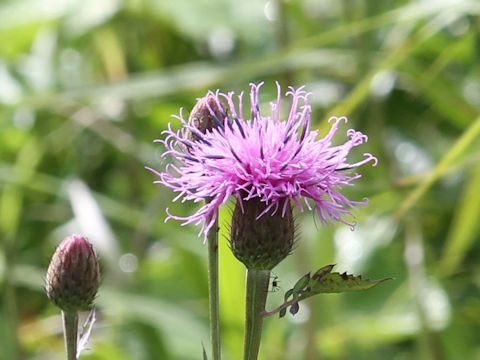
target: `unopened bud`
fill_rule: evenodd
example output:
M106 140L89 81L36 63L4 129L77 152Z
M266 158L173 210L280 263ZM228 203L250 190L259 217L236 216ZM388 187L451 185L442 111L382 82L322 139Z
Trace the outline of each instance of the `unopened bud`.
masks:
M100 280L98 260L91 243L84 237L80 235L71 235L64 240L57 248L52 258L47 271L46 280L46 291L49 298L55 305L64 311L71 312L86 310L91 307L99 287Z
M208 131L218 126L222 126L226 115L225 109L216 96L212 95L207 95L206 97L199 99L190 114L188 122L189 124L200 131L200 133L204 134ZM195 141L199 140L199 136L191 132L187 135L190 140Z
M291 253L292 248L294 241L294 223L291 205L288 203L284 215L280 209L272 215L268 212L262 215L266 205L258 199L254 198L240 204L238 200L233 214L231 230L230 243L233 254L249 269L270 270Z

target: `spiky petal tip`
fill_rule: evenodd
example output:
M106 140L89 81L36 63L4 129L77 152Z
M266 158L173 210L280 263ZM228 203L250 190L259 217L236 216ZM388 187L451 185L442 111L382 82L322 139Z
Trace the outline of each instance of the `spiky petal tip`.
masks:
M329 120L332 124L328 133L320 139L317 130L310 130L311 107L308 102L309 94L302 88L289 88L286 95L291 98L287 115L283 116L281 90L277 83L277 98L270 103L270 114L261 113L259 103L260 84L250 84L250 105L248 113L243 112L243 92L237 98L233 93L209 92L205 103L216 126L205 132L200 132L181 115L177 117L184 126L176 132L170 126L162 133L166 136L158 141L166 147L163 157L169 157L174 160L162 171L151 170L160 178L155 182L170 188L179 195L174 200L202 202L202 206L193 214L185 217L174 215L167 209L168 219L182 220L184 224L202 224L201 232L206 239L208 231L213 225L220 206L234 196L240 204L255 199L263 204L263 210L258 216L280 214L285 216L291 201L301 210L314 208L322 222L339 221L352 225L347 217L352 215L351 209L367 202L348 199L341 191L342 187L352 185L361 175L351 171L371 161L375 166L378 159L366 152L363 160L351 163L346 159L352 149L366 142L367 136L350 128L346 133L348 139L343 144L333 145L333 138L342 122L348 122L345 117L333 117ZM195 133L195 139L187 137L187 133Z

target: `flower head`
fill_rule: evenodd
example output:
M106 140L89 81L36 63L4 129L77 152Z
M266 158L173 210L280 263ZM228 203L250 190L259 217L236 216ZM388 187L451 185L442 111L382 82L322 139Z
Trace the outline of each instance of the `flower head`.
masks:
M344 217L351 215L350 209L367 201L351 201L340 192L343 186L352 185L361 175L349 171L369 162L377 163L377 159L369 153L364 154L365 158L359 162L349 163L346 158L352 149L367 141L367 136L350 128L346 133L349 140L339 145L333 145L332 140L341 123L348 120L344 117L333 117L329 120L332 124L328 133L322 138L318 138L318 131L310 129L311 106L307 103L309 94L301 88L297 89L289 88L286 95L292 98L287 118L282 118L282 106L281 91L278 85L277 99L270 104L271 112L267 116L261 113L259 107L259 92L262 84L250 84L250 111L246 115L243 110L243 92L235 105L234 93L209 92L207 96L210 100L205 102L216 126L204 132L199 132L192 123L185 121L181 114L177 118L182 122L183 128L176 132L169 126L164 140L156 140L166 147L164 155L174 159L162 172L151 169L159 178L156 182L168 187L179 194L174 201L178 199L197 202L208 199L193 215L185 217L173 215L167 209L168 219L182 220L186 224L203 224L201 232L205 237L213 224L219 208L233 195L239 204L254 199L264 205L257 219L265 215L286 214L292 201L301 210L314 208L322 222L333 220L349 223ZM195 134L195 139L188 135Z

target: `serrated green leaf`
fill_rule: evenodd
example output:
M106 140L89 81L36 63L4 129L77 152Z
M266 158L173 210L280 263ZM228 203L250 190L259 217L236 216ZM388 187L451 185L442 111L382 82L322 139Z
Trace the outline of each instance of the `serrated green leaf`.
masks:
M311 277L310 276L310 272L306 274L301 278L299 279L292 289L293 291L294 296L306 287L310 281Z
M322 293L336 293L356 291L365 290L377 285L382 282L390 279L388 278L379 279L377 280L363 279L361 275L359 276L354 276L345 272L341 274L339 273L331 273L326 275L319 281L317 281L312 285L311 290L312 295Z
M292 315L296 315L294 314L298 313L299 309L299 303L297 302L295 302L290 306L289 311Z
M333 270L334 264L330 265L328 265L321 268L315 272L311 279L316 281L320 281Z
M291 295L292 297L293 291L293 289L289 289L285 294L284 297L284 301L288 301L288 299Z

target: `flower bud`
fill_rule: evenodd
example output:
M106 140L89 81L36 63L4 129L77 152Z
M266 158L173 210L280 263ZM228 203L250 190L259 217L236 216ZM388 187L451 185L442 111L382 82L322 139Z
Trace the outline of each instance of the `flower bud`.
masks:
M207 95L206 97L199 99L190 114L188 122L190 126L192 126L197 129L203 134L212 129L222 124L226 115L225 110L215 95ZM187 136L190 140L195 141L199 140L199 136L188 130Z
M57 248L52 258L47 271L46 280L46 291L49 298L55 305L64 311L69 312L74 312L82 310L87 310L92 304L98 290L100 278L98 260L91 243L84 237L80 235L71 235L64 240Z
M282 217L282 208L274 213L268 212L262 215L265 209L265 203L256 198L241 202L240 204L238 200L233 213L231 230L230 243L233 254L249 269L270 270L291 253L292 248L294 241L294 221L290 202L286 206L286 210Z

